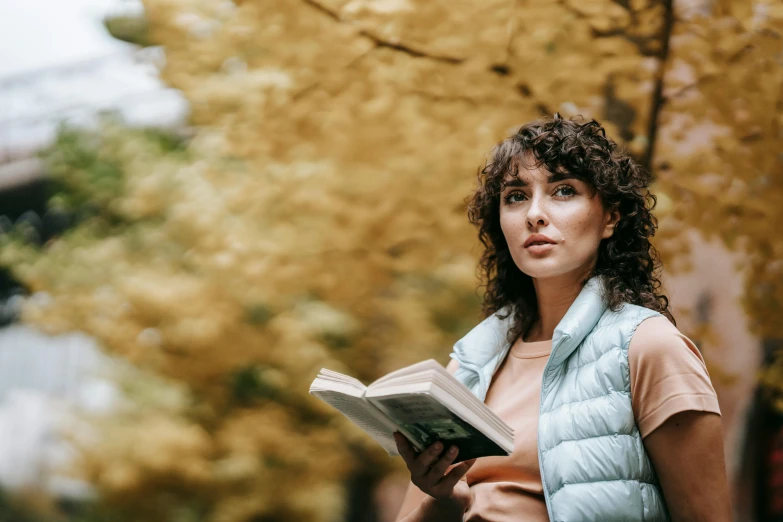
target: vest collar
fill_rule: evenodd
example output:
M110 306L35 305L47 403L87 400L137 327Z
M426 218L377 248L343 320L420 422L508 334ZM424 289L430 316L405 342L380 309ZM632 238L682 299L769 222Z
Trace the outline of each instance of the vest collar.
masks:
M553 349L550 358L550 365L561 364L576 348L596 325L608 306L602 297L603 283L602 276L594 276L584 286L554 331L552 342ZM462 365L477 370L485 368L494 359L493 372L502 360L498 355L504 355L510 346L506 337L509 329L513 323L514 317L512 313L505 319L500 319L497 315L507 313L512 305L507 305L497 312L486 318L463 337L454 344L454 353Z
M582 342L587 335L592 331L608 307L602 296L603 288L603 276L593 276L584 286L575 300L557 326L554 331L552 342L553 349L550 357L551 365L558 365L564 362Z

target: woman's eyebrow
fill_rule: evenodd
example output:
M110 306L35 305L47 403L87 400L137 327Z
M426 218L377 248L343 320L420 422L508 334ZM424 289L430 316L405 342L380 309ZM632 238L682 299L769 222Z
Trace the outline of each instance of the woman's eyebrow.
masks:
M569 172L565 171L558 171L558 172L551 174L548 179L548 183L553 183L569 179L579 179L578 177Z
M526 187L530 184L528 182L517 177L516 177L509 180L504 181L503 186L503 188L510 187Z
M547 181L549 184L569 179L578 179L576 176L568 172L562 171L557 172L549 175ZM517 177L504 181L503 188L512 187L526 187L530 185L527 181Z

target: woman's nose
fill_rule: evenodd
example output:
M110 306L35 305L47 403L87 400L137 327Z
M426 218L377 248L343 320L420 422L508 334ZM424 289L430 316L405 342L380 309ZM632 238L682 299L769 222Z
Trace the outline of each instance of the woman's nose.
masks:
M544 226L548 223L545 211L542 205L539 197L533 197L527 211L527 223L529 227Z

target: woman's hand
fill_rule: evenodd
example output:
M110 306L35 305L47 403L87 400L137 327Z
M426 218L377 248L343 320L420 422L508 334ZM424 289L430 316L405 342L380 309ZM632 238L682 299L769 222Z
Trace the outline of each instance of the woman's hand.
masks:
M470 501L470 494L469 487L466 482L460 481L477 459L471 459L449 468L456 457L458 452L457 447L453 446L444 451L444 445L440 442L436 442L419 454L405 437L400 432L394 432L394 438L399 452L406 464L411 474L411 482L422 491L444 504L465 511Z

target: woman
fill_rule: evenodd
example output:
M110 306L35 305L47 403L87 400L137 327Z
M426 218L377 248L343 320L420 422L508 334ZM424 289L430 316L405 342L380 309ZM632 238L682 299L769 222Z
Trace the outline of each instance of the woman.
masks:
M557 113L553 119L528 124L496 147L486 167L479 173L479 186L472 199L468 214L486 248L480 262L486 285L483 310L488 317L455 344L448 369L515 430L515 446L511 456L482 458L451 465L457 454L437 443L418 454L402 435L394 436L412 477L397 521L541 522L546 521L730 521L731 513L717 398L698 348L677 330L657 278L658 254L650 242L657 222L650 212L656 199L647 190L651 178L611 141L598 123L562 119Z

